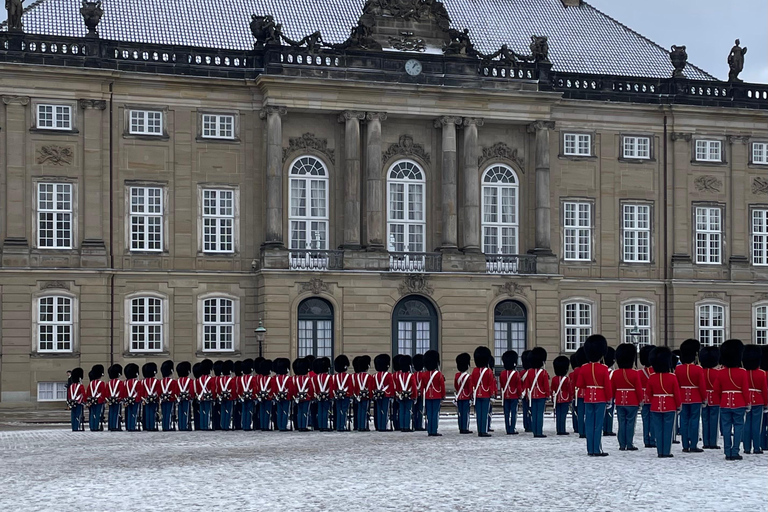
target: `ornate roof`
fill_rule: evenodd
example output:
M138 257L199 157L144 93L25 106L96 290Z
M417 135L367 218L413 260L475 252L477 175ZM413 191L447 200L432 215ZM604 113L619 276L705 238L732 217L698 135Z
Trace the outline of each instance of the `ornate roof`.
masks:
M547 36L554 71L668 79L674 70L666 50L586 3L566 8L561 0L443 0L454 29L468 28L476 48L484 53L492 53L504 43L518 53L527 54L531 35ZM336 44L345 41L361 15L365 0L221 0L216 3L202 0L103 0L104 15L98 28L102 38L130 42L165 44L239 50L251 50L254 42L249 26L252 14L271 14L283 27L283 33L294 39L299 39L317 30L321 31L325 41ZM79 0L41 0L27 7L23 20L25 33L80 37L87 34L80 12ZM712 80L713 76L689 63L684 72L689 79Z

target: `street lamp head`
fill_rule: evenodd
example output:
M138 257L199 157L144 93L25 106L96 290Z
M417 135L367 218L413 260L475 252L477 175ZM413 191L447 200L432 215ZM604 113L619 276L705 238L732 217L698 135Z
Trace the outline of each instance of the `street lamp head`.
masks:
M641 334L641 332L638 326L636 324L629 332L630 335L633 336L640 336Z
M267 330L264 326L262 321L260 318L258 327L254 330L255 335L258 341L263 341L267 332Z

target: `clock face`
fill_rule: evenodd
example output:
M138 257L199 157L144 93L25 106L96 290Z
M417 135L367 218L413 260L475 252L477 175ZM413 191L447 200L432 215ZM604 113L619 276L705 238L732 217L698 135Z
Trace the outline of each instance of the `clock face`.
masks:
M414 59L409 59L405 64L405 69L408 74L412 76L418 76L422 71L422 64L418 60Z

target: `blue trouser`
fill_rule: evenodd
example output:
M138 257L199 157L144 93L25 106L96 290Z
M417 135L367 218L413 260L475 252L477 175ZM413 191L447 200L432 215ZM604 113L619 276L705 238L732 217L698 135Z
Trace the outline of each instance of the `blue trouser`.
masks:
M368 429L368 419L369 399L362 399L357 402L357 406L355 418L355 426L356 430L360 431L364 431Z
M192 426L190 422L190 411L191 401L187 400L178 402L178 409L177 418L178 430L183 431L190 431Z
M545 408L546 398L535 398L531 400L531 425L534 436L539 436L543 435L544 410Z
M77 431L81 430L81 425L83 413L83 404L79 404L74 407L70 410L71 423L72 431Z
M384 398L378 399L375 402L376 425L377 431L386 431L389 411L389 406L390 400L389 396Z
M425 399L426 427L428 434L435 434L438 432L439 416L441 405L441 399Z
M413 420L414 430L420 431L424 430L424 401L423 397L417 397L413 405Z
M580 437L585 437L586 433L585 419L586 417L586 410L584 398L577 398L577 405L578 427L578 432L580 435Z
M241 422L240 429L247 431L252 431L253 418L254 402L253 400L247 400L242 403L241 411L240 424Z
M200 425L200 430L212 430L212 413L213 405L212 401L201 401L199 405Z
M721 408L720 413L720 421L721 431L723 436L724 450L725 455L733 457L739 455L739 448L743 435L745 415L746 407L738 408Z
M89 409L89 427L90 431L99 431L101 428L101 420L104 404L94 404Z
M212 403L211 422L211 430L219 430L221 425L221 403Z
M768 451L768 409L764 410L762 425L762 432L761 436L762 440L762 449Z
M578 407L577 402L578 401L574 400L570 403L572 404L571 418L572 416L572 428L575 433L579 433L579 424Z
M329 416L331 403L329 400L317 401L317 429L322 431L329 429Z
M318 428L318 403L313 401L310 404L309 415L308 426L314 428Z
M109 405L108 410L108 429L111 431L115 431L120 430L120 418L121 404L115 404Z
M487 433L488 421L487 421L490 404L490 398L476 398L475 403L475 409L476 419L478 434L483 434Z
M657 452L658 455L667 455L671 454L671 449L673 433L675 422L675 411L663 412L655 412L651 411L650 416L651 426L653 431L653 435L656 442Z
M569 402L565 402L561 403L557 403L555 407L556 426L556 430L557 434L563 434L567 433L566 428L568 411L569 407Z
M173 426L172 422L174 402L161 402L162 426L162 431L168 431L173 430Z
M400 409L399 402L400 401L396 398L393 399L393 404L391 408L391 413L392 429L398 429L400 424L399 413Z
M531 432L531 420L530 405L527 398L524 398L522 406L523 426L525 432Z
M137 421L140 404L133 402L125 406L125 423L127 431L137 431Z
M143 413L143 429L146 431L157 431L157 424L156 420L157 412L157 403L149 403L144 406Z
M654 434L651 428L651 419L650 421L651 405L649 404L643 404L641 411L641 415L643 426L643 433L644 445L648 447L652 447L656 445Z
M401 399L399 405L399 420L400 424L399 426L400 430L411 430L411 414L413 406L413 399Z
M608 434L614 433L613 432L615 407L612 403L611 406L606 409L604 418L603 433Z
M503 404L505 423L505 429L507 434L511 434L515 431L517 416L518 403L519 399L504 399Z
M752 405L750 411L746 413L743 436L743 440L744 452L751 452L754 446L755 451L760 450L761 444L760 433L761 435L761 427L763 416L763 405Z
M233 409L232 423L232 427L234 430L238 430L242 429L242 417L243 403L238 400L234 402Z
M259 402L257 406L258 410L258 429L265 431L270 429L272 408L272 400L264 400Z
M692 449L697 448L699 433L699 425L701 413L701 403L687 403L682 405L681 411L679 416L680 424L680 432L682 439L682 445L683 449Z
M457 400L458 420L458 424L460 431L464 432L469 431L470 419L470 400Z
M201 430L200 413L200 402L196 400L192 403L193 414L194 428L197 432L197 430Z
M302 401L297 403L297 426L299 430L305 430L309 428L310 405L310 401ZM280 408L283 404L283 400L277 404Z
M488 413L487 420L487 430L490 431L492 430L492 418L493 404L489 403Z
M290 413L290 400L281 400L276 403L276 423L278 430L283 431L288 431L288 421ZM269 418L267 415L267 431L269 427ZM267 404L271 404L271 402L267 402Z
M634 437L637 413L639 408L638 406L616 406L616 411L618 419L618 432L617 436L620 449L627 449L633 447L633 441Z
M234 401L232 400L223 400L220 405L220 428L223 430L231 430Z
M720 406L715 405L709 405L702 410L702 433L703 445L709 448L713 448L717 446L719 423Z
M341 432L342 431L346 431L347 423L347 419L349 411L350 403L350 398L340 398L335 401L336 421L336 430Z
M602 430L604 422L604 417L606 406L606 402L599 402L593 403L584 403L585 415L585 433L587 441L587 448L588 454L596 454L602 452L601 444Z

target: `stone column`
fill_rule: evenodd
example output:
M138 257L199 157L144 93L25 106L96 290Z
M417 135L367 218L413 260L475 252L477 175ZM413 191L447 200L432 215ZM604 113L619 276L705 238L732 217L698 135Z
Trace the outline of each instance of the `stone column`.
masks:
M543 256L549 256L553 254L551 248L551 222L550 167L550 130L554 129L555 123L550 121L538 121L528 125L528 132L535 134L535 187L536 197L535 220L535 254Z
M741 219L749 219L747 192L750 188L750 184L748 169L751 148L749 136L728 136L727 140L730 151L728 155L730 180L726 188L729 195L728 202L730 207L725 209L728 214L728 222L726 226L726 232L729 236L726 246L730 249L724 253L728 254L732 280L749 280L753 279L750 269L750 242L751 218L747 223Z
M435 128L442 128L442 238L441 251L457 251L457 232L457 155L456 126L462 124L462 118L456 117L439 117L434 123Z
M366 116L367 121L366 138L366 160L365 169L366 191L366 226L367 238L366 243L368 250L379 251L386 251L385 232L385 195L384 191L385 181L383 174L382 153L382 140L381 121L386 120L388 114L369 112Z
M29 213L33 209L24 203L28 195L26 189L26 148L25 141L30 125L27 121L26 109L29 104L29 97L23 96L2 96L3 102L6 106L6 117L3 129L5 136L5 161L6 183L5 216L6 222L5 239L3 245L3 263L10 265L14 264L6 256L6 252L27 252L29 247L27 236L27 223L33 221L33 216Z
M102 100L83 99L78 102L82 112L82 127L84 143L83 160L83 194L81 203L83 207L83 224L82 261L84 266L106 266L106 249L104 239L103 192L103 176L109 172L103 168L103 138L106 134L103 114L106 108L106 101Z
M690 249L692 236L689 230L691 214L691 209L689 199L689 185L688 180L690 169L692 133L672 132L670 136L671 143L668 151L670 156L669 170L672 174L672 197L673 211L669 221L673 235L672 266L685 266L691 268L692 261Z
M339 117L339 121L345 123L345 156L344 179L344 221L343 248L355 250L361 247L360 227L361 213L360 209L361 197L360 126L360 121L365 120L365 113L350 111L345 111Z
M283 159L282 136L282 123L281 116L286 115L288 110L284 107L274 106L267 106L260 111L260 118L267 121L266 175L266 190L267 212L266 218L267 224L264 248L284 248L283 237L284 228L283 223Z
M463 147L464 162L462 168L462 182L464 193L460 214L461 248L465 253L480 253L480 187L478 169L478 127L483 125L483 119L475 118L463 118L463 124L464 128Z

